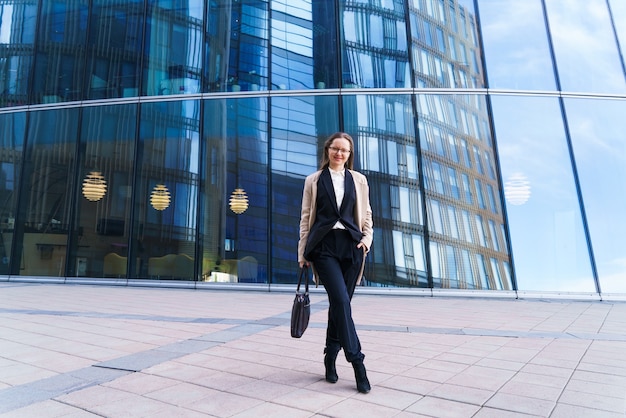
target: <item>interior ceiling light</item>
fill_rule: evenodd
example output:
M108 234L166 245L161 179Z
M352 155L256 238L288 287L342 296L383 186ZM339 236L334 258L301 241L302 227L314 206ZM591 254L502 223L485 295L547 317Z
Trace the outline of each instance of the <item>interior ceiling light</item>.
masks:
M241 188L236 188L231 195L229 202L230 208L235 214L241 214L246 211L249 206L246 192Z
M171 202L170 193L166 186L162 184L157 184L153 189L150 199L151 204L155 209L160 211L164 210L168 208Z
M103 175L97 171L92 171L87 174L83 183L82 190L84 197L88 200L94 202L101 200L106 194L107 189L107 185Z

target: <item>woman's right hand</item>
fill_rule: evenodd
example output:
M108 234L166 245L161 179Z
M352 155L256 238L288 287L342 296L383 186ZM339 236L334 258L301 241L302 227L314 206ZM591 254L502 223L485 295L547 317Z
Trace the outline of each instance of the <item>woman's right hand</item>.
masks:
M303 266L309 267L309 262L307 261L303 261L299 262L300 269L301 268L305 267Z

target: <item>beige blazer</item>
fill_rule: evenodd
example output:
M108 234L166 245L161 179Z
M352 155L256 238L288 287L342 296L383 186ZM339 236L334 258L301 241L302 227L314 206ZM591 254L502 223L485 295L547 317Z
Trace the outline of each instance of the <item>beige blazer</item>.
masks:
M365 245L365 255L369 252L373 239L373 227L372 212L369 197L369 187L366 176L353 170L349 170L352 175L354 181L356 193L356 197L354 219L363 234L360 242ZM316 211L316 204L318 180L322 171L319 170L305 178L303 194L298 249L298 262L308 262L304 257L304 253L310 230L314 224ZM366 257L364 256L363 261L357 281L357 286L361 282ZM316 285L320 283L314 267L311 263Z

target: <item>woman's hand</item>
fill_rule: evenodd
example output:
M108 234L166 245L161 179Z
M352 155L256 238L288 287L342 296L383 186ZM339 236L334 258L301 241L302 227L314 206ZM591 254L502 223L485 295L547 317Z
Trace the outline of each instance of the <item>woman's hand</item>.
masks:
M369 251L368 250L367 246L364 243L360 242L357 244L357 248L360 249L364 249L365 252Z
M303 261L299 262L299 267L301 268L305 267L303 266L309 267L309 265L310 265L308 261Z

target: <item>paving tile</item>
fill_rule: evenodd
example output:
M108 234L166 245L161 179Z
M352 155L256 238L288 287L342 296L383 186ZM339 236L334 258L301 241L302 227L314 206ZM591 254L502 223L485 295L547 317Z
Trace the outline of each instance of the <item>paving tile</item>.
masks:
M624 395L620 397L604 396L600 394L595 394L582 392L566 389L559 399L559 403L590 408L605 411L619 413L626 413L626 404Z
M134 394L113 388L111 388L100 386L93 386L88 388L59 396L55 399L66 404L90 410L91 407L108 404L121 401L128 401L133 398L137 398Z
M127 399L114 401L85 408L87 410L101 415L105 417L149 417L170 406L159 400L150 399L137 395Z
M550 413L555 406L556 402L527 397L514 394L501 393L499 392L486 402L485 406L497 409L544 417L550 416Z
M199 411L194 411L184 407L164 404L159 410L155 412L151 412L148 418L207 418L211 416L207 414Z
M471 366L447 380L447 383L480 389L496 391L501 387L515 375L515 372L507 370L489 368L481 366Z
M480 408L480 406L433 397L428 396L421 399L406 409L407 412L411 412L433 417L444 418L465 418L472 417Z
M417 379L403 376L393 376L380 383L380 386L396 390L403 391L424 396L442 384L428 380Z
M507 370L514 371L519 371L524 367L526 363L522 362L517 362L505 360L498 359L494 359L487 357L488 358L483 358L479 360L476 364L477 366L481 366L490 368Z
M221 393L213 389L185 382L179 382L178 384L168 386L143 394L144 397L161 401L172 405L185 407L189 404L207 397L216 396L220 396Z
M281 405L311 412L320 412L342 401L344 398L341 396L328 393L317 392L309 389L297 389L291 392L274 398L271 402ZM333 386L342 386L338 383Z
M593 382L607 384L613 386L621 387L626 388L626 376L622 376L610 375L604 373L600 373L581 370L575 370L572 376L572 380L579 380L585 382Z
M52 400L48 400L46 401L37 403L5 413L0 415L3 418L22 418L33 417L60 418L95 418L101 416L76 407Z
M569 390L577 392L581 392L589 394L593 394L622 399L626 399L626 386L617 386L605 383L585 381L575 379L571 379L564 390L568 391Z
M360 418L380 418L393 417L397 416L400 410L370 403L367 400L369 394L360 394L353 398L349 398L328 407L319 412L320 415L326 417L348 417L357 416Z
M229 390L232 393L250 397L266 401L273 401L275 398L283 396L298 390L298 388L291 386L260 380L254 380L234 387Z
M483 405L493 395L493 391L451 384L442 384L437 387L428 393L429 398L430 396L474 405Z
M310 412L269 402L265 402L255 406L242 412L233 415L232 418L257 418L261 417L284 418L299 418L312 417ZM164 416L163 418L169 418Z
M136 394L141 395L172 386L178 385L180 381L155 375L140 373L132 373L109 382L103 383L102 386L109 387Z
M558 403L549 418L623 418L625 414L600 410L591 408Z
M208 373L193 380L187 380L195 384L219 390L228 391L240 386L255 382L257 379L250 377L227 372L220 372L216 373Z
M536 418L538 415L531 415L519 412L516 412L499 409L488 407L482 407L477 413L472 416L472 418Z
M501 393L519 395L524 397L556 402L563 391L559 388L551 387L541 384L535 384L513 379L507 383L497 392Z
M372 390L363 399L369 403L370 403L386 407L403 410L422 398L422 396L414 393L393 389L386 387L377 385L372 387ZM361 395L355 395L360 399Z
M524 372L523 371L517 373L511 378L509 382L517 383L523 385L533 385L544 386L550 388L554 388L560 391L564 388L569 380L569 376L552 376L544 374L540 374Z

